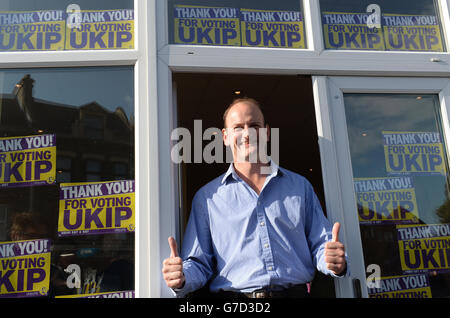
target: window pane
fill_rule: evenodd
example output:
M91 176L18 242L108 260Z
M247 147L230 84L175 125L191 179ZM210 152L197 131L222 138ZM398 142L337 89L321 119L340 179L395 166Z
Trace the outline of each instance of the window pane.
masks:
M300 0L271 1L267 0L228 0L220 1L220 5L216 2L208 0L169 0L169 25L170 43L178 44L199 45L258 47L305 49L306 45L302 7Z
M92 68L72 68L0 70L0 260L0 272L13 271L8 283L0 284L0 297L39 297L80 296L87 293L122 292L125 297L132 296L134 287L134 85L133 67L96 67ZM114 165L118 160L131 168L122 171L121 180L117 179ZM27 276L21 279L18 267L13 264L23 264Z
M443 52L445 45L439 15L435 0L410 1L404 0L393 1L383 0L375 2L367 0L358 1L352 0L337 1L327 0L320 0L324 36L325 48L329 49L358 50L403 51L424 51Z
M365 264L366 268L373 264L381 269L381 280L378 286L371 286L368 291L370 297L391 298L411 298L446 297L450 296L450 259L447 251L450 240L449 177L448 163L442 129L439 98L435 95L383 94L345 94L345 106L354 179L355 194L358 206L355 210L359 218Z
M3 0L0 4L0 51L40 51L71 50L130 49L134 48L134 11L133 0L101 0L97 1L83 0L74 2L69 0Z

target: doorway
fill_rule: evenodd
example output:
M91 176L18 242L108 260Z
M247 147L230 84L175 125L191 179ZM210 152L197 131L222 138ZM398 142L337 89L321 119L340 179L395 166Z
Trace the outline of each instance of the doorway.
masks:
M201 120L202 126L202 133L207 129L213 127L223 129L223 113L229 104L236 98L249 97L256 99L260 103L265 116L266 123L272 128L279 128L279 166L300 174L311 182L326 214L319 147L318 140L312 84L311 76L257 75L227 74L173 73L173 79L176 90L177 112L177 127L187 128L194 136L194 120ZM196 192L204 185L227 171L229 164L225 163L217 163L209 164L203 163L182 163L179 168L180 218L180 232L182 237L190 212L192 200ZM332 279L318 273L312 285L312 294L318 297L335 297L334 286ZM210 141L203 141L204 148Z

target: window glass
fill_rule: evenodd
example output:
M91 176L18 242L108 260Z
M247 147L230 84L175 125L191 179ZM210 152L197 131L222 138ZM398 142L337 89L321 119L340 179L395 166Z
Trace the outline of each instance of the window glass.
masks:
M37 51L78 50L129 49L134 48L134 11L133 0L100 0L96 1L84 0L73 1L69 0L2 0L0 4L0 51Z
M345 94L345 104L354 180L354 188L358 206L355 210L359 218L365 264L370 270L368 276L373 277L374 272L381 275L381 280L370 280L368 291L370 297L383 298L437 298L450 296L450 256L449 252L450 236L449 172L447 155L442 130L439 97L434 95L386 94Z
M341 50L368 50L391 51L424 51L441 52L445 50L445 45L436 0L407 1L403 0L392 1L384 0L375 2L368 0L346 0L340 1L320 0L325 48Z
M118 297L134 297L134 73L132 67L97 67L93 68L0 70L0 270L2 277L0 288L0 297L82 297L95 294ZM116 179L117 171L115 165L119 160L129 169L119 169L121 179Z
M268 0L225 0L220 2L207 0L169 0L169 25L170 43L176 44L199 45L258 47L283 48L293 48L302 49L306 48L304 25L301 0L272 1Z

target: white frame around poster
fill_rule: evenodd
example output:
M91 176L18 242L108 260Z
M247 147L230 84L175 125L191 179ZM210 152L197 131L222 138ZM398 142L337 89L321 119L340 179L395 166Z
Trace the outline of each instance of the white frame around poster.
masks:
M368 297L366 283L366 268L364 263L358 217L355 209L357 205L353 189L353 176L344 105L344 93L371 93L438 94L440 101L446 151L449 152L450 124L449 112L450 102L450 79L441 78L387 78L365 77L313 77L318 115L319 135L327 209L331 215L332 220L343 220L344 225L343 238L350 261L351 267L351 277L347 279L336 279L337 293L338 297L355 297L354 284L358 279L361 285L362 297Z

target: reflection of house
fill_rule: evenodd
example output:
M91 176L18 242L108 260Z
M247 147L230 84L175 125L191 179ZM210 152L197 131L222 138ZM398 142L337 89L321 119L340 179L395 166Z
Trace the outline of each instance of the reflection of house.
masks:
M16 136L46 134L56 134L58 161L59 181L70 182L77 182L119 179L126 179L134 175L133 168L133 142L134 126L122 108L118 107L113 113L95 102L77 107L40 100L33 98L33 86L34 80L27 74L15 87L13 94L1 96L0 111L0 131L3 136Z
M134 127L133 120L128 118L123 109L118 107L113 113L95 102L78 107L41 100L33 98L33 86L34 80L27 74L15 87L13 93L0 95L0 137L9 137L48 134L55 134L57 147L57 182L76 182L105 181L123 179L134 179ZM38 186L40 187L8 188L0 190L0 211L17 212L28 210L35 210L41 213L58 212L58 186ZM4 239L5 233L0 228L0 240ZM56 214L53 220L57 220Z

